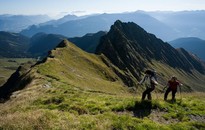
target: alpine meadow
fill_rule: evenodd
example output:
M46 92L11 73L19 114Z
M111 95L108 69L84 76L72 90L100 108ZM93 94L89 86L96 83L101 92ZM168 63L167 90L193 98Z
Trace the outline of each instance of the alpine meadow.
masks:
M43 10L39 0L28 3L22 0L13 3L9 0L6 2L0 2L0 36L0 130L205 130L205 67L204 54L205 26L204 24L205 8L201 8L200 4L195 3L191 0L187 1L187 5L194 5L192 6L182 6L176 11L174 8L175 2L166 1L172 5L166 10L156 5L161 1L161 4L167 5L163 0L159 0L154 3L141 2L137 0L138 4L133 1L126 3L120 1L116 3L116 7L113 5L106 6L109 2L93 2L95 8L81 0L69 3L75 3L72 8L67 2L43 1L42 4L46 4ZM56 13L60 13L58 11L71 12L55 19L45 14ZM12 8L19 9L17 12L12 14ZM2 4L6 5L11 4L11 7L4 8ZM92 12L87 14L79 15L79 13ZM150 4L154 7L149 10ZM126 8L122 5L128 6L131 9ZM186 1L182 0L184 2L178 2L179 5ZM134 9L138 11L133 11L133 6L135 5ZM26 3L29 7L24 7ZM160 8L157 12L155 8ZM121 11L118 7L122 7ZM104 10L112 10L107 12ZM22 10L27 9L27 12Z

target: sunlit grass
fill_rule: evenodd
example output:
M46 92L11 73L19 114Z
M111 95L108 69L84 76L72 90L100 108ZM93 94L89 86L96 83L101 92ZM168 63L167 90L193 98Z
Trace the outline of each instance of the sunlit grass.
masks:
M107 129L124 130L131 130L135 129L140 130L148 130L152 129L165 130L179 129L183 130L198 129L205 129L205 106L205 94L203 93L177 93L176 98L176 102L172 102L169 100L166 103L163 99L163 93L159 92L164 87L163 80L170 77L168 76L175 72L179 78L185 81L189 79L189 76L182 77L181 72L182 71L170 69L170 67L157 63L155 67L158 67L159 73L160 75L164 71L168 72L163 75L165 78L160 80L161 85L157 86L157 89L152 93L153 101L141 101L142 90L146 89L142 86L138 86L137 90L128 87L124 85L119 77L114 73L112 69L104 64L100 56L92 55L81 51L74 46L71 45L64 49L58 48L52 51L53 57L47 59L45 63L35 66L29 73L31 77L35 77L27 87L22 90L13 93L10 100L5 103L0 104L0 129L43 129L86 129L103 130ZM171 99L171 93L168 98ZM196 78L195 81L200 80Z
M17 105L13 104L12 108L6 109L0 112L0 128L5 129L102 129L142 129L180 129L184 130L191 129L204 129L205 127L203 120L194 120L193 118L197 116L205 116L204 104L205 94L203 93L182 93L182 100L178 94L177 99L173 104L171 101L166 102L162 100L163 94L158 92L158 96L153 92L153 101L149 101L141 102L139 94L132 94L128 93L120 94L113 94L84 90L71 85L64 84L54 80L50 85L53 87L47 88L38 87L28 88L32 91L31 95L18 95L16 101L22 103L16 103ZM151 111L143 117L136 116L141 110ZM18 100L21 96L26 97L30 97L29 101L25 100L22 102ZM161 114L161 117L157 117L152 111L156 111ZM156 118L163 118L161 122L151 118L153 116ZM25 94L29 91L24 90ZM41 93L38 97L37 92ZM34 93L37 93L36 97ZM25 104L22 107L21 104Z

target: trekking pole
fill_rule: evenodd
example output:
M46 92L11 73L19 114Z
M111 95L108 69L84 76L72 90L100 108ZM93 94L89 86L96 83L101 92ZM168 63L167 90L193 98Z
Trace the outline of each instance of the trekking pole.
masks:
M132 94L133 95L132 97L133 97L133 101L135 99L135 96L137 95L137 87L130 87L130 88L128 88L131 93L134 93ZM136 94L136 95L135 95Z
M137 91L139 87L141 84L138 83L138 85L137 83L135 88L137 88L135 90L135 95L137 100Z
M157 89L155 92L156 96L156 100L158 100L158 94Z
M159 98L159 92L157 90L155 91L156 95L157 99L156 97L157 101ZM158 83L158 86L164 86L162 84ZM160 90L160 89L159 88L159 90ZM164 89L163 90L164 92Z
M156 91L155 91L157 99L158 101L159 97L160 88L158 93L157 89ZM158 82L158 86L165 86L163 85L159 83ZM165 89L167 88L163 88L163 92Z
M179 85L178 85L180 93L180 102L182 102L182 93L181 86L183 86L183 85L179 80Z
M137 84L134 90L136 95L137 98L137 93L138 85L140 84Z
M181 86L179 86L180 94L180 102L182 102L182 97Z

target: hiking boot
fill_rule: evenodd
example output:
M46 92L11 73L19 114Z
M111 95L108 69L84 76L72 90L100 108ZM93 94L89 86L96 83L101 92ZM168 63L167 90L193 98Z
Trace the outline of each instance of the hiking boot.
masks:
M172 103L176 102L176 99L172 99L172 101L171 99Z

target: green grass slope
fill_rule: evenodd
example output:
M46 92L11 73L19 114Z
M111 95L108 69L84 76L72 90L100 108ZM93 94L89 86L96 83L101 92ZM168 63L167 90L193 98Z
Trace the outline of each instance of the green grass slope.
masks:
M61 44L65 44L65 47L61 48L62 47L57 47L57 48L51 51L48 57L44 63L37 66L37 73L38 73L45 76L63 83L70 84L80 88L93 90L96 91L105 91L103 92L116 91L116 94L117 93L124 90L123 84L122 82L113 71L112 68L107 67L107 65L103 62L104 56L97 56L83 51L71 43L66 40L65 40L60 43ZM120 72L118 73L122 73L124 72Z
M83 90L74 86L65 84L54 80L49 85L48 83L44 84L38 80L34 80L36 85L31 85L20 92L15 92L10 100L4 104L0 104L0 128L3 129L72 129L80 130L78 129L92 129L96 130L113 129L128 129L144 130L151 129L166 130L179 129L183 130L198 129L205 129L205 116L204 101L205 97L204 93L188 94L182 94L183 97L181 101L178 94L176 103L166 102L162 100L162 94L154 94L154 99L151 103L150 101L140 102L139 95L125 93L123 94L112 94Z
M116 74L114 70L122 75L126 74L122 71L118 70L115 66L111 65L108 60L104 63L106 59L103 55L98 56L84 52L71 43L65 40L60 43L58 47L51 51L49 55L43 62L32 67L24 74L20 71L20 75L24 75L19 82L26 81L22 79L33 78L22 90L16 91L11 95L10 100L0 104L0 129L29 129L27 130L36 129L89 129L100 130L109 129L142 130L153 129L166 130L179 129L183 130L196 129L205 129L205 101L205 93L182 93L181 96L178 92L176 103L168 102L163 101L163 94L156 91L153 92L153 101L140 102L141 92L144 88L143 86L138 86L137 92L133 89L126 87L121 79ZM191 78L182 71L173 69L154 60L155 64L151 64L150 67L156 67L158 71L158 74L166 79L173 73L177 73L177 76L181 78L185 74L184 81ZM163 80L159 80L161 84L163 84ZM161 89L162 85L157 88ZM196 78L195 81L200 80Z

